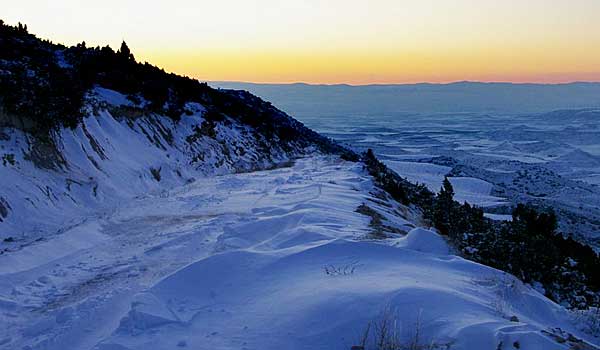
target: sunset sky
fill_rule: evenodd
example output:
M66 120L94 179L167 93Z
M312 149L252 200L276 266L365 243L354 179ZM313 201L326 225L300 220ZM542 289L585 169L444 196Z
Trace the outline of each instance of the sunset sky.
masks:
M205 80L268 82L348 83L353 84L383 83L446 82L466 80L487 81L542 82L600 81L600 0L369 0L261 0L173 0L167 1L109 0L97 1L75 0L0 0L1 18L12 25L22 21L38 36L71 45L85 40L88 46L109 44L116 49L122 40L126 40L138 60L147 61L171 71Z

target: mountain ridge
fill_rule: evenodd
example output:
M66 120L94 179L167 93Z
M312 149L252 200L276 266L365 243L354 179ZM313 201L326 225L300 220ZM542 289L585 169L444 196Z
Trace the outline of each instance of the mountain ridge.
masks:
M339 83L321 83L293 82L286 82L282 83L274 82L258 82L229 80L214 80L206 82L218 86L222 84L266 85L269 86L297 86L338 87L400 87L423 86L461 86L478 85L501 86L533 86L554 87L571 86L600 85L600 81L577 81L557 83L525 82L493 81L473 81L469 80L448 82L427 82L405 83L371 83L361 84Z
M370 116L416 113L430 114L441 113L477 113L481 114L492 113L509 114L540 113L564 109L591 109L600 107L600 83L582 82L562 84L529 84L507 83L459 82L444 84L429 83L409 84L337 85L283 84L267 84L228 82L211 82L214 86L248 90L272 102L282 109L299 117L330 116L340 115L355 116L365 115Z

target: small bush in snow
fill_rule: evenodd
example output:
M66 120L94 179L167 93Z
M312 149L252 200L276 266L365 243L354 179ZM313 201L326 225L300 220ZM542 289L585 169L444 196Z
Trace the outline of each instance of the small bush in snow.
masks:
M162 168L161 167L157 168L152 168L151 166L150 170L151 174L156 181L159 182L161 181L161 172Z
M332 264L324 266L323 269L325 274L331 276L344 276L353 275L359 266L359 261L354 261L347 264L337 266Z
M495 288L495 298L492 302L492 305L498 314L505 318L509 319L514 322L518 322L518 318L511 314L512 308L510 301L513 295L517 294L523 290L522 283L514 277L507 274L495 274L492 278Z
M411 325L411 330L403 340L401 327L402 323L397 310L387 307L380 314L376 319L369 322L362 333L357 345L352 346L350 350L425 350L444 349L448 346L437 344L433 341L428 342L423 339L421 314L418 315L414 325Z
M578 310L575 314L575 318L578 324L581 325L583 331L591 335L596 337L600 337L600 308L595 307L584 310Z

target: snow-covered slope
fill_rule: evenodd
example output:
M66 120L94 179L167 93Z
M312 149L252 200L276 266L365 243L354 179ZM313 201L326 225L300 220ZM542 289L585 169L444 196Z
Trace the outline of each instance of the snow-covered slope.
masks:
M0 166L0 240L8 239L2 250L11 250L61 232L64 228L81 223L91 215L100 215L115 208L119 203L144 194L157 192L192 181L198 177L264 168L285 162L298 155L313 151L314 147L301 146L292 140L277 143L266 139L265 135L234 119L212 124L204 121L204 106L189 103L180 121L151 113L133 118L121 115L121 109L128 99L116 92L98 88L91 98L89 115L74 129L62 128L52 134L53 146L42 148L38 139L30 134L14 128L1 128L0 155L4 161Z
M203 83L137 62L125 42L117 52L109 48L66 47L36 38L23 27L8 27L0 21L0 336L0 349L286 349L593 349L598 341L581 332L586 324L536 291L504 273L457 257L444 239L426 226L422 213L431 206L429 193L396 177L368 151L362 163L341 160L358 160L357 155L309 129L269 103L243 91L216 90ZM491 183L454 172L458 198L491 205L503 199L491 196ZM398 161L396 165L432 186L452 168ZM399 154L417 154L420 145L439 149L444 143L434 137L413 135ZM385 138L405 132L375 129L359 135L362 146L379 141L392 148L398 143ZM459 153L478 146L466 144L456 148ZM569 281L582 281L591 274L587 273ZM579 262L569 257L566 261L573 268Z
M297 160L293 166L271 170L203 178L189 184L122 203L116 210L89 219L58 237L0 256L0 323L0 348L63 349L348 349L359 342L371 321L371 337L384 319L393 322L394 333L402 343L445 349L570 349L584 337L575 327L568 312L529 287L499 271L454 256L440 235L423 228L414 229L417 218L410 209L384 199L360 164L341 161L336 157L310 157ZM370 218L355 212L364 203L387 218L386 225L398 229L385 240L370 240Z

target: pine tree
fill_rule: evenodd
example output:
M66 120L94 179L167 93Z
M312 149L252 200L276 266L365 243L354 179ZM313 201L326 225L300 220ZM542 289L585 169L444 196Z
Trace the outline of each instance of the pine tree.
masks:
M442 234L447 235L452 234L452 219L455 211L454 192L453 188L447 177L443 180L443 185L437 196L435 205L433 211L433 221L434 225Z
M135 61L135 59L128 46L125 41L123 41L119 50L117 53L119 57L120 57L125 61Z
M454 193L453 187L447 177L445 177L443 183L442 188L440 192L440 197L442 197L446 199L446 200L453 201Z

